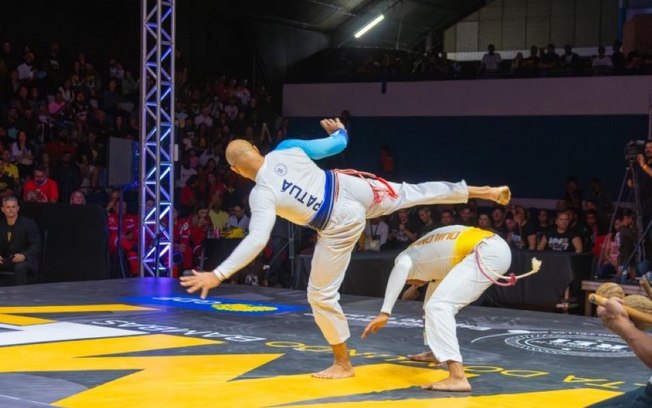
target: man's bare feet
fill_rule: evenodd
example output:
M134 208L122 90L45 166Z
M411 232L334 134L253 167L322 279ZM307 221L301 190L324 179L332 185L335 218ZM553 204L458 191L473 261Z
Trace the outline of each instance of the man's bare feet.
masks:
M421 388L425 390L441 391L452 392L469 392L473 389L470 384L466 378L455 379L451 377L449 377L441 381L436 382L422 386Z
M323 379L338 379L352 377L354 376L354 370L351 365L347 366L339 365L340 364L335 364L330 367L322 371L312 374L312 377Z
M411 355L407 355L407 356L411 361L420 362L428 362L440 364L440 362L435 358L433 353L430 351L425 351L420 353Z
M501 205L505 205L509 203L511 199L511 191L508 186L499 186L501 187L497 187L493 188L494 201L499 204Z

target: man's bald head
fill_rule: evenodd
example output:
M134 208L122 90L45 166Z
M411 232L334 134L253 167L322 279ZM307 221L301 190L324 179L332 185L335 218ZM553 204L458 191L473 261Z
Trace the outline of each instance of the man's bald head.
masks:
M235 139L228 144L225 154L226 158L232 169L232 170L246 178L248 178L255 181L255 178L264 161L263 157L260 153L257 148L247 141L242 139Z
M239 165L241 161L252 154L259 155L257 149L249 142L245 140L241 139L235 139L229 143L225 151L226 159L231 166L235 166Z

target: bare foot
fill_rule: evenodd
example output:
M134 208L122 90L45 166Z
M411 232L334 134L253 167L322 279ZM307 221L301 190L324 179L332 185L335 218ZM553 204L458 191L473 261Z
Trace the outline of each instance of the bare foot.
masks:
M353 367L349 365L345 366L335 364L330 367L322 371L312 374L312 377L324 379L338 379L352 377L354 376L354 371Z
M407 356L411 361L422 362L430 362L439 364L440 362L435 358L433 353L430 351L425 351L420 353L411 355L407 355Z
M449 377L441 381L425 385L420 388L427 390L439 391L454 392L470 392L472 388L470 384L466 378L456 379Z
M501 205L505 205L509 203L511 199L511 192L508 186L499 186L501 187L497 187L493 188L494 201L499 204Z

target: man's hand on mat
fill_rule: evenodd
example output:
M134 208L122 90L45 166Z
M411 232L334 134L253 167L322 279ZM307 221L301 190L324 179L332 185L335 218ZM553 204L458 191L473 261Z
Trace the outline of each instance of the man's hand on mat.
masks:
M200 297L204 299L206 298L209 290L219 286L222 282L214 272L203 272L192 270L192 276L184 276L180 277L181 285L187 288L187 293L193 293L201 289L201 293Z
M389 315L381 312L374 320L370 322L363 332L361 338L364 339L370 334L375 334L381 327L385 326L389 318Z

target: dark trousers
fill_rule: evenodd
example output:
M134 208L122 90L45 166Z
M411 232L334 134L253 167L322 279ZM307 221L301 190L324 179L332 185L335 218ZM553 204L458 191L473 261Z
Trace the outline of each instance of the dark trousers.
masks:
M26 262L21 262L15 263L8 260L4 258L4 262L0 266L0 271L4 271L13 272L13 281L15 285L23 285L28 283L29 278L31 269Z
M590 406L589 408L641 408L652 407L652 384L648 383L646 386L626 393L622 395L608 399Z

